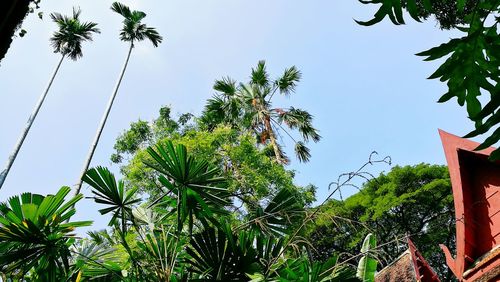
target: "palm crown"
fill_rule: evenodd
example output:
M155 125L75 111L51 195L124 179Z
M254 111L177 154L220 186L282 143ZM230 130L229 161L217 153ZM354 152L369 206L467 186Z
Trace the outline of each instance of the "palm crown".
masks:
M141 41L146 38L150 40L156 48L163 39L155 29L147 26L140 21L147 15L144 12L135 10L131 11L129 7L118 2L113 2L111 9L124 17L123 23L123 27L120 33L120 39L124 41L129 42L133 45L134 41Z
M50 15L53 21L58 25L59 29L50 39L52 45L55 53L60 53L65 56L69 56L71 59L76 60L82 56L82 41L92 41L92 33L100 33L100 30L96 27L98 23L90 22L80 22L79 17L82 10L73 8L73 13L72 17L65 16L58 13L53 13Z
M253 130L262 143L270 142L273 147L276 158L279 162L286 162L286 157L277 141L276 133L283 132L295 142L295 151L299 160L304 162L309 160L310 156L309 150L304 143L310 140L317 142L322 138L312 124L312 115L306 111L292 107L287 109L281 108L274 108L272 104L272 98L276 92L288 96L293 93L301 77L300 71L294 66L285 70L282 76L274 80L270 79L264 61L260 61L256 68L252 69L249 83L238 83L230 78L225 78L216 81L213 88L219 93L208 101L203 114L202 121L210 127L220 123L228 123L235 127L240 127ZM285 127L292 130L298 130L303 140L293 137Z

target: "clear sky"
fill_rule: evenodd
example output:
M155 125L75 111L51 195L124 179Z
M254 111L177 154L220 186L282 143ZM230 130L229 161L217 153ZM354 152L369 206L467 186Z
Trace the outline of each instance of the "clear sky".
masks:
M361 27L353 19L369 19L375 8L354 1L242 0L170 1L150 0L132 1L128 0L123 3L147 13L144 23L157 28L165 40L157 49L147 42L137 44L94 158L92 165L112 166L109 157L113 151L114 140L133 121L154 119L162 105L170 105L175 113L200 113L206 100L213 94L212 86L215 79L228 75L238 80L246 80L252 67L261 59L266 60L271 74L276 77L287 67L295 65L303 72L303 78L295 94L289 99L278 99L276 105L301 107L311 112L323 138L320 143L311 145L312 160L306 164L300 164L294 158L290 168L297 170L296 181L300 184L312 183L319 187L318 200L326 196L328 183L336 179L339 173L354 170L366 160L372 150L391 156L394 164L404 165L422 162L444 164L445 160L437 130L441 128L457 135L464 135L473 128L464 110L454 102L436 104L437 100L445 90L445 84L425 79L437 67L437 63L424 62L413 54L445 42L454 34L439 30L433 20L401 26L395 26L386 21L373 27ZM56 26L49 18L51 11L71 15L72 5L82 8L81 19L98 22L102 33L95 36L93 42L84 44L84 57L77 62L65 61L0 193L0 201L24 191L46 194L55 192L62 186L75 184L127 52L127 45L117 38L122 18L110 10L112 1L94 0L43 0L40 6L45 15L42 21L33 13L25 20L23 27L28 32L24 38L16 38L0 67L0 166L4 164L39 96L42 92L59 58L58 54L53 53L48 41ZM103 228L107 222L97 214L98 206L88 199L78 203L77 219L95 219L94 229ZM372 169L374 173L390 170L388 166L381 165ZM84 195L90 196L89 188L83 188Z

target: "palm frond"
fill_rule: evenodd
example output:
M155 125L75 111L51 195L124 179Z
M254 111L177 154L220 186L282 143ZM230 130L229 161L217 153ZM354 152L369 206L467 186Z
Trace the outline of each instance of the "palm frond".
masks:
M304 110L291 107L285 111L281 110L278 115L278 121L283 122L292 129L298 129L302 136L305 141L309 141L310 138L315 142L320 141L321 137L316 129L312 126L312 122L313 116L308 112Z
M234 96L236 93L237 89L236 85L236 81L229 77L224 77L220 80L216 80L214 84L213 89L225 95L223 96Z
M297 84L300 80L302 75L300 71L294 66L290 67L292 68L285 69L285 70L282 76L275 81L275 86L279 89L280 93L288 96L289 95L294 92Z
M73 7L73 19L78 20L81 13L81 9L78 7L79 8Z
M111 7L112 11L113 11L121 15L126 18L130 18L132 15L132 13L129 7L119 2L114 2Z
M178 232L182 230L185 221L189 220L188 226L191 233L194 223L195 217L206 225L207 220L217 225L218 223L213 214L226 215L229 213L223 208L229 204L229 195L225 179L219 175L223 173L217 168L212 166L205 160L198 160L188 153L186 147L180 144L174 146L172 142L169 140L159 144L154 148L150 147L146 149L155 162L146 162L145 164L150 167L161 173L159 180L162 185L175 195L177 203L176 205Z
M307 148L303 142L299 141L295 143L295 152L299 161L304 162L308 162L311 156L309 148Z
M57 24L59 28L50 39L50 41L55 53L60 53L71 58L71 59L76 60L83 56L82 49L82 43L85 41L92 41L92 33L100 33L100 31L97 27L97 23L91 22L80 22L79 18L81 11L79 8L73 8L73 15L71 18L57 13L50 14L51 19Z
M249 221L254 229L260 232L276 236L281 236L286 233L291 232L290 226L295 222L299 221L303 217L304 209L300 202L293 193L289 189L283 188L272 198L265 208L258 206L251 212Z
M150 27L140 22L147 16L144 12L135 10L131 11L129 7L123 4L118 2L114 2L111 7L112 10L124 17L123 26L120 32L120 39L127 42L131 42L132 45L136 41L141 41L147 38L156 48L161 43L163 39L160 35L155 28Z
M194 235L186 251L190 257L188 261L191 271L200 275L203 281L247 281L245 273L253 273L260 270L259 256L253 246L255 234L244 232L237 234L232 234L229 228L216 229L212 227L208 227L201 232Z
M13 271L20 271L25 273L33 269L41 281L59 281L69 270L69 260L71 256L69 249L75 236L73 232L75 228L90 225L92 221L67 222L75 212L73 205L84 197L80 194L65 202L64 198L72 190L68 187L63 187L54 195L43 196L38 194L26 193L10 198L7 203L0 204L0 269L8 274Z
M132 208L134 204L138 203L141 199L135 198L135 193L137 192L137 188L133 188L125 191L123 180L117 182L113 174L107 168L101 167L96 168L92 168L87 171L83 177L82 180L92 187L92 192L95 196L94 199L96 203L109 206L98 211L102 214L113 213L112 217L109 223L110 226L115 225L117 218L123 218L131 214Z
M155 46L153 47L158 47L158 45L162 42L163 38L160 35L156 30L156 29L149 27L147 27L144 32L144 34L145 38L149 39L149 41Z
M269 76L266 70L265 60L260 60L262 61L259 61L256 68L252 68L251 75L251 84L252 84L263 87L268 86L269 82Z
M72 278L78 281L77 277L85 281L89 280L106 281L122 281L122 271L125 268L120 264L120 260L116 253L116 249L109 246L100 244L94 241L83 240L72 249L72 251L75 255L72 259Z

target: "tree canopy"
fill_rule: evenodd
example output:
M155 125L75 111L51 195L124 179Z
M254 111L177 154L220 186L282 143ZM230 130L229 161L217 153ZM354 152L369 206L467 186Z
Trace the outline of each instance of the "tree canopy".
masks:
M227 179L229 191L236 194L239 199L247 204L255 203L278 192L282 187L296 191L306 205L312 203L315 197L315 187L311 185L304 187L296 186L293 181L294 172L286 169L283 165L272 160L272 149L268 146L261 147L253 132L247 131L242 132L227 125L219 125L209 130L195 118L196 122L188 122L194 118L183 114L177 119L170 117L170 107L162 107L158 118L150 123L140 120L131 124L131 127L119 136L115 144L116 153L110 157L115 163L123 163L121 170L126 177L126 181L130 187L139 187L145 192L156 194L159 183L151 180L155 178L155 171L145 165L145 161L150 160L150 155L145 151L146 146L167 140L171 140L177 144L183 144L188 150L205 159L222 170Z
M315 225L309 230L309 239L315 243L317 251L312 255L321 260L327 259L332 253L344 253L348 254L358 251L367 233L372 233L377 236L379 244L383 246L377 256L384 266L396 259L407 247L406 242L403 238L408 235L432 266L440 275L442 279L451 277L438 244L443 243L450 245L454 245L455 227L455 218L452 193L448 170L446 166L421 164L413 166L396 166L386 174L382 173L362 186L361 190L343 201L339 200L332 200L321 209L321 213L315 221ZM398 238L397 242L392 242Z
M273 106L272 101L273 96L277 93L287 96L293 94L302 75L298 69L294 66L286 69L281 76L273 80L267 71L265 61L259 61L256 67L252 69L249 82L239 83L228 77L216 81L213 88L218 92L214 97L208 100L200 120L210 129L220 124L227 124L234 128L246 131L252 132L262 144L270 144L274 152L274 156L279 163L289 163L286 155L278 141L278 134L282 133L291 139L294 144L295 152L298 159L303 162L309 161L311 154L309 148L304 144L310 140L317 142L321 139L319 132L312 124L313 116L307 111L297 108L291 107L287 109ZM300 134L302 140L292 136L290 130L297 130Z

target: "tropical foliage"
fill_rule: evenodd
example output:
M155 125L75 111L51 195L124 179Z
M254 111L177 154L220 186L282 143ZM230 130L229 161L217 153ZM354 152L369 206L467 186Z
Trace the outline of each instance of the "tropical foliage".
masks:
M6 203L0 204L0 272L4 272L13 278L22 279L29 277L34 280L47 281L59 281L70 273L70 262L73 256L71 247L75 239L74 228L91 225L91 221L68 222L75 213L74 204L83 198L81 194L65 202L64 198L70 191L70 187L62 187L57 194L45 196L28 193L10 198Z
M53 21L58 25L59 29L50 39L50 41L55 53L59 53L74 60L81 58L83 56L82 49L82 43L85 41L92 41L92 33L100 33L96 23L92 22L80 22L79 18L81 13L81 9L73 8L73 13L72 17L65 16L58 13L52 13L50 16Z
M159 197L143 201L135 188L125 188L124 181L117 181L108 169L100 167L88 171L83 179L92 187L93 200L104 208L98 210L103 214L111 213L110 231L90 232L85 239L76 238L72 232L75 227L90 225L90 222L67 222L75 212L74 204L83 197L82 194L64 203L64 198L71 190L64 186L55 196L43 196L26 193L18 197L14 197L0 206L1 216L0 271L12 278L21 278L48 281L72 280L81 281L99 280L104 281L263 281L357 281L353 264L341 263L336 255L326 262L314 262L308 255L309 244L292 234L297 228L296 220L300 221L307 212L299 198L286 188L282 188L270 201L247 209L245 217L236 217L229 212L235 196L229 190L221 169L189 153L184 145L166 141L146 149L151 158L147 165L158 173L158 180L161 185Z
M319 251L313 255L319 260L326 260L334 253L354 253L362 247L363 239L369 232L377 235L379 246L376 258L383 264L391 263L403 252L407 249L405 236L409 235L422 254L443 280L450 280L452 275L446 266L442 253L438 246L438 242L450 245L454 245L455 227L455 219L453 199L447 166L420 164L415 166L394 167L388 174L382 174L366 183L359 192L342 201L332 200L322 207L321 212L307 236L311 242L315 242L315 248Z
M144 164L153 161L146 148L151 145L171 140L183 145L199 158L205 159L222 170L228 190L235 193L237 198L246 204L254 206L257 202L265 198L269 199L282 188L286 188L296 194L304 204L309 204L314 200L315 192L315 187L311 185L303 187L298 186L293 183L293 171L287 170L284 166L273 161L269 152L273 150L268 147L261 148L252 132L241 132L226 125L220 125L209 131L196 116L181 114L178 119L172 118L170 107L162 107L158 118L149 123L141 120L132 123L129 129L121 134L116 141L115 145L116 153L110 157L113 162L122 164L121 171L125 176L126 185L137 188L153 196L157 196L160 183L156 180L159 175L155 170Z
M416 55L425 57L425 61L444 60L444 62L428 79L438 79L447 83L448 91L440 97L439 102L445 102L455 97L459 105L466 106L468 116L475 125L475 129L466 136L471 137L490 132L490 136L476 149L484 149L500 141L500 110L500 87L498 83L500 79L500 36L497 28L499 23L500 2L495 0L478 1L474 0L439 1L421 0L370 0L361 2L367 4L380 4L379 8L372 20L357 22L363 25L373 25L388 17L395 25L404 24L403 10L406 9L411 17L418 22L424 19L430 14L434 14L446 28L455 28L464 35L459 38L453 38L447 42ZM500 148L490 155L492 159L500 159ZM481 96L486 96L485 102L481 104ZM448 15L443 18L439 15Z
M369 252L376 248L376 240L374 235L370 233L366 237L363 242L361 250L361 253L364 254L359 261L356 276L363 281L374 281L375 277L375 273L377 269L377 261L376 257Z
M163 39L156 30L155 28L149 27L141 22L146 16L145 12L132 10L128 7L118 2L114 2L111 7L111 10L119 14L124 18L123 25L120 35L120 39L130 44L124 64L105 111L84 164L78 184L76 186L76 193L79 193L83 183L83 178L90 165L95 151L105 126L108 117L122 81L123 77L128 65L132 50L134 47L135 42L141 41L148 39L156 48L161 43Z
M280 108L273 105L275 93L288 97L295 92L302 73L294 66L286 69L280 77L271 79L262 60L252 69L249 81L240 83L228 77L215 81L216 95L208 100L200 117L187 113L173 119L170 107L161 107L158 118L150 122L139 120L117 138L112 161L121 165L122 179L117 179L110 169L104 167L88 168L114 101L135 44L146 39L156 47L164 40L155 29L141 22L147 15L115 1L110 8L124 18L119 38L129 44L128 54L88 156L74 198L64 201L71 188L63 186L55 195L21 194L0 204L0 276L3 281L302 281L374 281L376 272L396 258L406 247L401 241L409 236L443 277L448 280L452 278L437 250L437 242L453 246L455 220L448 172L445 166L419 165L393 168L389 173L374 177L363 169L375 163L390 163L390 158L374 159L375 151L366 163L354 172L343 174L328 187L334 187L323 203L313 208L316 187L311 185L303 187L294 183L294 172L285 166L290 162L285 152L286 143L278 141L281 136L291 137L299 162L308 162L312 156L307 141L319 142L321 138L310 113L296 107ZM477 128L468 136L487 133L500 123L498 88L499 60L498 19L491 16L499 12L498 1L365 0L361 2L382 5L372 19L358 24L373 25L388 17L394 24L404 24L404 9L418 22L434 15L442 28L458 28L465 36L419 54L429 60L449 57L431 77L448 83L449 90L439 102L456 97L460 105L465 105ZM55 52L61 54L61 59L6 169L0 175L1 186L64 58L79 59L82 55L82 42L92 40L92 33L98 33L97 24L79 22L80 10L74 8L72 17L50 14L60 28L50 40ZM78 236L74 228L90 226L91 221L70 221L76 212L75 204L84 198L79 192L83 182L89 184L92 195L86 198L95 202L101 215L110 217L107 229ZM350 182L357 177L366 181L358 192L345 200L334 200L332 196L344 187L359 187ZM500 140L498 127L478 149L494 144ZM483 108L478 97L487 92L492 96ZM498 149L491 158L500 158Z
M75 61L83 56L82 49L82 43L85 41L92 41L92 34L100 32L96 23L90 22L81 22L79 18L81 13L80 9L73 8L73 13L72 17L64 16L58 13L52 13L51 16L52 20L57 24L59 29L53 35L50 39L51 44L54 49L54 53L60 53L61 57L47 86L44 92L41 96L29 118L27 123L12 153L7 161L5 168L0 173L0 190L12 166L37 115L47 95L63 61L67 57L68 57Z
M213 128L219 124L228 124L235 128L239 128L243 130L251 130L262 144L270 143L274 152L274 156L279 163L287 163L288 159L282 149L283 144L279 144L277 138L279 131L285 134L295 143L295 152L298 159L303 162L307 162L311 158L310 150L304 144L310 140L317 142L322 138L312 124L312 115L304 110L292 107L288 108L275 108L272 103L273 96L277 93L288 96L294 93L301 76L300 71L294 66L285 70L281 77L274 80L270 79L264 61L259 61L256 67L252 69L249 83L239 83L228 77L216 81L213 88L218 92L213 98L208 100L201 121L209 128ZM293 136L288 130L296 130L300 133L302 141Z

